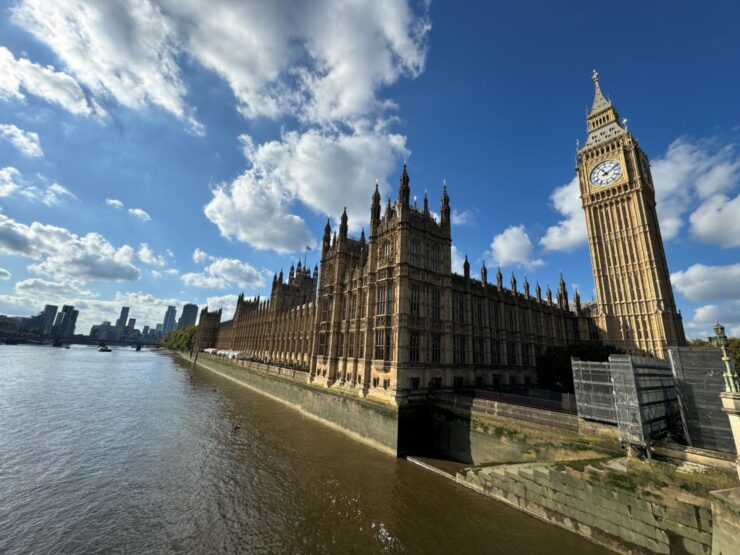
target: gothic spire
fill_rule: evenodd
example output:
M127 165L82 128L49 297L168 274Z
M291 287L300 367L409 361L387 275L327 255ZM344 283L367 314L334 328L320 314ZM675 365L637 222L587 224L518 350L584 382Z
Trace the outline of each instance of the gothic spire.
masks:
M330 246L331 234L331 226L328 218L326 225L324 229L323 242L323 250L324 252L328 250Z
M498 266L496 277L497 279L497 286L499 290L502 289L502 284L503 278L500 266Z
M470 265L466 252L465 257L464 263L463 265L465 279L470 277Z
M443 182L443 191L441 199L441 207L440 212L441 220L441 224L449 226L450 222L450 208L449 197L447 193L446 184L446 179Z
M348 220L347 211L345 206L341 217L340 224L339 233L341 238L346 238L348 231Z
M511 291L515 293L517 292L517 281L514 272L512 272L511 279Z
M595 68L593 72L592 78L594 82L595 92L594 100L592 106L589 116L603 111L607 109L612 106L611 102L605 98L600 88L599 81L599 75Z
M487 270L485 264L485 262L482 263L481 272L481 281L484 286L487 284Z
M410 194L409 177L406 164L404 162L402 174L400 178L399 188L399 192L398 196L401 206L408 207L410 199Z
M424 196L424 200L423 209L424 215L428 215L429 213L428 196L426 190L425 191Z
M372 196L371 217L370 222L370 233L371 237L375 235L376 228L380 220L381 214L381 197L379 191L379 186L378 181L376 178L375 188L374 192Z

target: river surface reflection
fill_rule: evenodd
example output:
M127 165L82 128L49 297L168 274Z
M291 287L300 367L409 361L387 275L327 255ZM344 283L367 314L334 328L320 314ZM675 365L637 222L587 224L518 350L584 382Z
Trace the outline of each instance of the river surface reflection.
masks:
M193 369L165 354L114 347L112 353L97 353L93 347L73 346L70 350L31 346L0 346L0 553L382 553L536 553L582 555L607 552L570 533L554 528L466 489L403 460L397 460L319 424L293 410L205 370Z

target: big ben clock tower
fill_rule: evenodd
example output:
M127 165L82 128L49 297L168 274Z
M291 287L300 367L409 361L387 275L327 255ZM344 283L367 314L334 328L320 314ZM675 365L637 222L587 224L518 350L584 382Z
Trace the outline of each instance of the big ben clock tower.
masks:
M594 316L603 340L630 353L666 358L666 346L685 345L685 338L681 316L676 309L656 211L655 195L648 158L626 127L626 120L621 121L613 104L602 95L597 73L594 69L595 98L587 120L588 139L578 153L577 169L582 203L585 213L598 307Z

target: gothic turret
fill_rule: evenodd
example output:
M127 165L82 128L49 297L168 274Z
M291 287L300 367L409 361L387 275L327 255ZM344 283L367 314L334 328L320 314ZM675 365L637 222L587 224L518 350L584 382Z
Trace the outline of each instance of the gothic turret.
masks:
M497 280L497 287L500 291L503 287L503 278L501 270L499 265L496 276Z
M429 211L428 196L426 190L424 194L423 208L423 212L425 216L428 216L430 212Z
M541 287L538 281L537 280L535 291L537 300L541 302L542 300L542 292Z
M443 227L449 227L450 223L450 205L449 198L446 187L446 181L443 184L443 191L441 199L440 215L441 219L441 223Z
M348 232L348 220L347 211L345 206L341 217L339 231L339 237L346 240Z
M530 286L526 275L525 273L523 286L524 292L525 297L528 298L530 297Z
M467 279L471 278L470 277L470 264L466 253L463 267L464 273L464 277Z
M410 200L410 195L409 176L407 172L406 164L404 164L402 174L400 178L398 198L400 203L401 207L408 207Z
M331 234L331 226L328 218L324 231L323 239L322 254L326 252L330 248Z
M552 293L549 285L548 283L546 290L546 296L548 304L552 304Z
M580 295L577 289L576 290L574 294L574 301L575 305L576 313L580 313L581 312L581 308Z
M487 285L487 270L484 261L481 268L481 281L484 287Z
M518 292L517 291L517 281L515 276L513 272L512 271L511 279L510 284L511 282L511 291L514 293Z
M380 207L381 200L378 181L376 179L375 190L372 196L371 216L370 223L370 233L371 237L375 235L381 216L381 205Z
M568 309L568 295L566 285L561 272L557 296L558 306L563 309Z

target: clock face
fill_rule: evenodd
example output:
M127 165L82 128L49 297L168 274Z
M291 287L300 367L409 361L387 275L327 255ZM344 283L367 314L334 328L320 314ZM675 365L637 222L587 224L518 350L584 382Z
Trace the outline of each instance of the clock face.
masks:
M622 174L622 168L619 162L614 160L606 160L594 167L590 174L590 181L595 185L605 186L615 182Z

